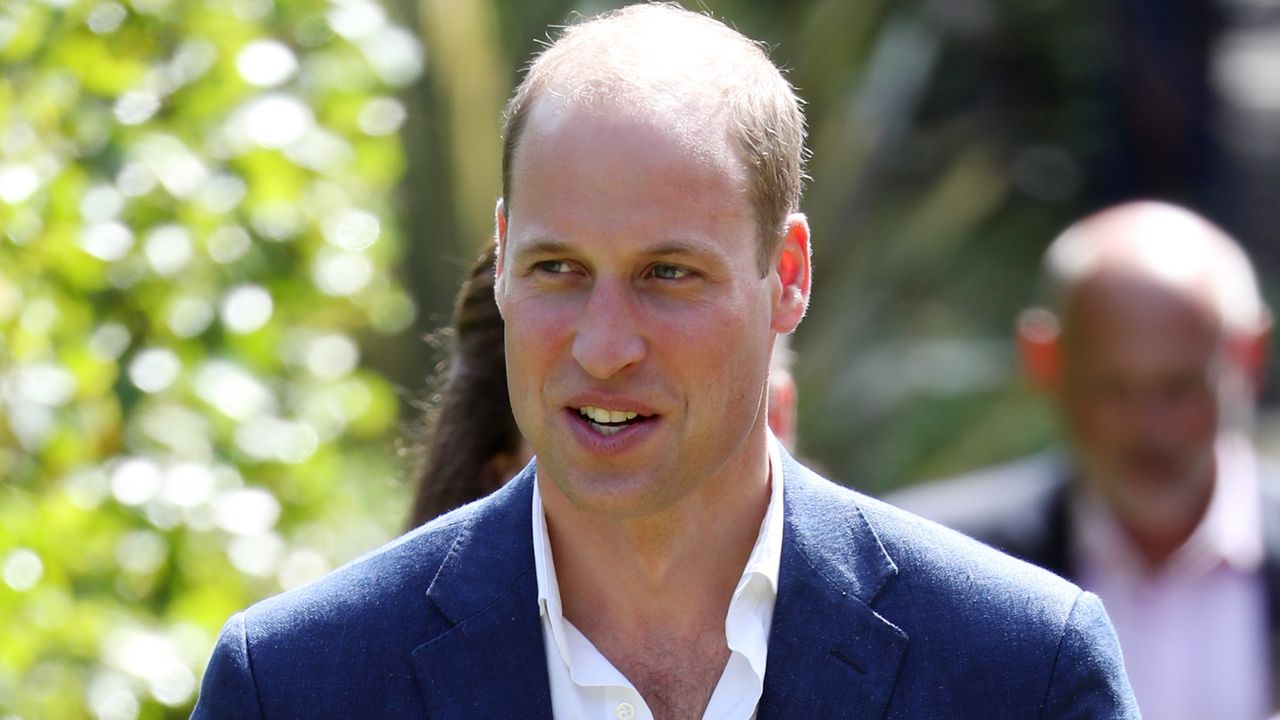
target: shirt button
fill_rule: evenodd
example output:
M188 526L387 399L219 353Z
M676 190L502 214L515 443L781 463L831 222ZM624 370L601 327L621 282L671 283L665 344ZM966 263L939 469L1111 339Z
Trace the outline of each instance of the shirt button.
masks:
M633 720L636 714L634 706L626 701L618 705L615 710L615 713L617 720Z

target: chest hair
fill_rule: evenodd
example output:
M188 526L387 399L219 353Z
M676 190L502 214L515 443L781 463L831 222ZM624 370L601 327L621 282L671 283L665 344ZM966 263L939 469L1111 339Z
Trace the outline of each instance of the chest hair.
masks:
M695 640L671 641L656 638L631 652L621 653L619 669L634 685L653 712L655 720L700 720L731 654L725 642L722 627Z

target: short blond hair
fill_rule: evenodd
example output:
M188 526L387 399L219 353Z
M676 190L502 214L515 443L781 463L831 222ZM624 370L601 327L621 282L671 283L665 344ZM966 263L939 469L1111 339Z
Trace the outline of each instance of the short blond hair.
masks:
M759 44L711 17L667 3L635 4L567 27L561 36L533 59L505 109L502 175L504 206L509 209L512 196L512 167L522 131L534 101L549 89L575 103L607 102L622 104L686 107L691 103L725 121L748 172L751 202L756 218L759 236L757 262L763 276L781 240L787 216L798 210L804 178L805 125L799 97Z

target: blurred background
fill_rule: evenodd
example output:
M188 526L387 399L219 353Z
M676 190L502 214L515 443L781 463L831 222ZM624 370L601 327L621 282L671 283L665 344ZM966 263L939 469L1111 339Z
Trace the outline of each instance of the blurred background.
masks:
M422 337L445 323L465 269L490 234L499 181L500 111L523 63L553 25L621 3L543 0L12 0L0 11L0 718L186 718L216 631L229 614L258 598L298 585L392 537L404 523L412 490L407 460L436 355ZM1280 6L1275 0L707 0L699 5L767 44L808 103L813 159L805 206L814 230L815 286L812 309L796 336L800 453L831 475L872 494L1041 449L1054 438L1054 416L1020 383L1010 336L1015 313L1035 296L1038 257L1053 235L1079 215L1118 200L1154 195L1191 205L1237 234L1257 260L1273 307L1280 254Z

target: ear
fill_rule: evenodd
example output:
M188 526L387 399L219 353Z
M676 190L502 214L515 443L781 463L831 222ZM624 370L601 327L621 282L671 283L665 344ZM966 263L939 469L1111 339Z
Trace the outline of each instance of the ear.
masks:
M800 213L793 213L786 219L784 240L777 253L771 270L780 285L774 299L771 328L778 333L789 333L798 325L806 310L810 294L811 273L810 256L810 230L805 216Z
M496 202L495 213L495 279L494 288L495 300L498 306L500 314L503 314L503 299L505 287L504 276L505 243L508 224L504 199L500 197Z
M1061 351L1061 330L1059 321L1052 313L1042 308L1030 308L1019 314L1016 324L1016 342L1024 376L1034 389L1051 395L1056 392L1061 381L1062 364Z
M1269 316L1261 329L1254 333L1242 333L1232 338L1229 348L1233 361L1243 370L1255 397L1260 396L1265 384L1273 326L1272 320Z

